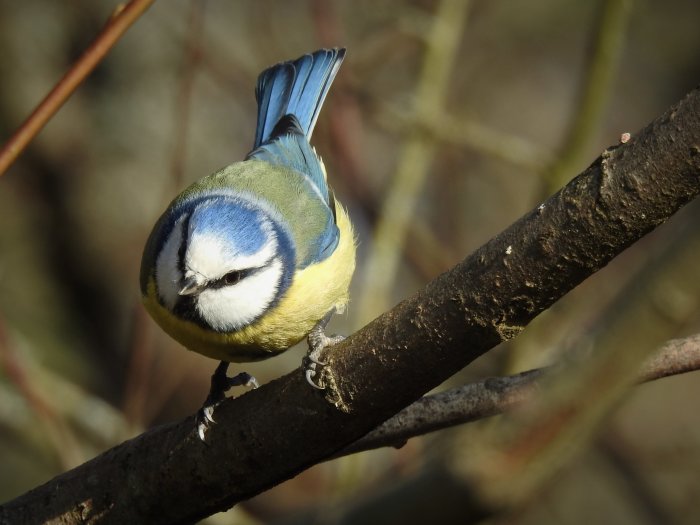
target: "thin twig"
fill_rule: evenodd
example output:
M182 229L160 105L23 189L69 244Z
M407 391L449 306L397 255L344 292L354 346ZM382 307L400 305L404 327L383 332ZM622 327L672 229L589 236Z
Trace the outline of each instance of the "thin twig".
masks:
M115 9L102 31L95 39L78 60L35 109L0 150L0 176L9 168L20 154L60 108L70 96L100 62L125 32L155 0L131 0L126 6L120 5Z
M552 156L550 152L523 138L493 129L474 121L461 117L452 115L444 111L433 114L426 115L424 120L420 120L413 116L407 114L394 105L384 105L376 115L379 124L386 128L396 132L403 130L419 130L430 135L434 140L449 144L468 147L481 153L529 170L539 170L552 161Z
M533 370L510 376L488 378L474 383L422 398L397 414L368 434L333 457L338 457L387 446L401 447L409 438L502 413L526 401L537 391L541 378L550 371L550 367ZM700 333L686 338L669 341L650 359L645 363L639 374L641 383L693 371L700 370Z

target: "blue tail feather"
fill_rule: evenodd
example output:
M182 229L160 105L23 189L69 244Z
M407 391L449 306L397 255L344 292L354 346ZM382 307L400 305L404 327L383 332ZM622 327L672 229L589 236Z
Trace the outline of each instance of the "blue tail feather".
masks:
M345 56L345 48L322 49L293 61L284 62L267 69L259 76L256 91L256 97L258 104L258 119L254 146L254 150L273 138L273 130L282 117L290 113L296 117L307 139L311 136L323 102L333 80Z

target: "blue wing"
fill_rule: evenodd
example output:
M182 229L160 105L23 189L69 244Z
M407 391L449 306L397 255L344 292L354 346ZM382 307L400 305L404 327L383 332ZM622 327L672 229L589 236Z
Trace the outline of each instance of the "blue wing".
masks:
M312 133L323 102L345 56L345 48L320 49L312 54L307 54L294 61L283 62L269 68L259 75L256 90L256 99L258 103L258 116L256 133L253 150L273 138L273 131L281 119L288 114L295 115L308 141Z
M249 154L247 158L267 161L274 164L287 166L305 175L308 179L313 189L326 206L327 210L325 219L326 223L322 233L314 242L314 247L310 250L308 260L302 261L301 268L313 262L323 260L335 250L339 239L339 232L335 219L335 204L332 192L329 190L324 172L318 157L305 136L296 117L292 115L287 115L279 121L272 134L273 138L265 144Z

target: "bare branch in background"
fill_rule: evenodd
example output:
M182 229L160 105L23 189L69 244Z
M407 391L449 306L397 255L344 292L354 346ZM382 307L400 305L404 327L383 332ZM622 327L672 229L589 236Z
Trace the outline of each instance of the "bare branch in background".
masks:
M401 447L408 439L442 429L503 413L528 401L539 389L541 380L545 374L556 373L556 365L550 369L537 369L510 376L489 378L457 388L422 398L388 420L364 437L338 453L336 457L387 446ZM700 334L686 338L669 341L651 358L644 365L639 375L640 381L646 382L693 371L700 370Z
M73 66L42 101L0 150L0 176L8 169L20 154L60 108L75 90L101 61L126 31L155 0L131 0L126 6L122 5L116 8L102 31Z

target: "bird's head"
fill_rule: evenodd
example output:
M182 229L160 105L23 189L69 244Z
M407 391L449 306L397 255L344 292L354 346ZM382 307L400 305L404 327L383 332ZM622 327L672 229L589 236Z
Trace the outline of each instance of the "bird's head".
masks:
M252 323L261 317L278 301L289 285L294 266L294 254L288 235L273 214L246 200L225 196L197 200L177 211L156 260L156 281L161 302L177 316L218 332L236 331Z

